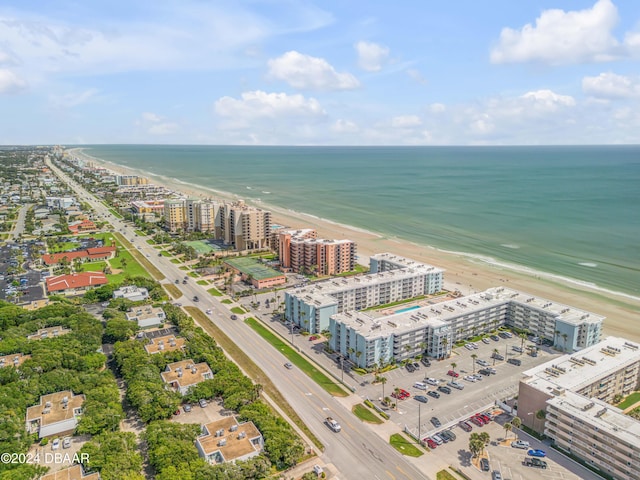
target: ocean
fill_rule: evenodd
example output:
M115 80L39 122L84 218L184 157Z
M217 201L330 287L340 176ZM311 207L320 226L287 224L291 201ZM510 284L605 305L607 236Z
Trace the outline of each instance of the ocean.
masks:
M234 146L98 145L82 146L86 154L157 176L234 194L242 198L309 214L376 233L384 237L408 241L467 256L473 261L499 264L507 268L529 270L637 297L640 293L640 146L424 147L266 147Z

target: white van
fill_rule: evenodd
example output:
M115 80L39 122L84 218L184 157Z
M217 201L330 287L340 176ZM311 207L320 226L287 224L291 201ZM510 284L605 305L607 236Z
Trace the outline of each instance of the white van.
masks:
M417 389L426 391L427 390L427 386L425 383L419 382L415 382L417 383L414 383L413 387Z

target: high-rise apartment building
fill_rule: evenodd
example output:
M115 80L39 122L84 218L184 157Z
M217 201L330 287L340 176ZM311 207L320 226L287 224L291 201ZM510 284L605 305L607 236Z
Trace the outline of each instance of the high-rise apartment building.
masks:
M174 233L181 230L186 230L187 226L186 217L185 201L182 199L173 199L171 200L165 200L164 205L164 213L165 225L168 231Z
M234 203L226 203L221 206L222 213L221 230L221 236L225 243L232 245L239 251L254 249L262 249L269 248L271 231L271 212L259 208L246 205L243 201L239 201Z
M279 230L278 254L283 271L304 272L312 272L318 275L332 275L354 270L356 261L356 243L350 240L333 240L317 239L317 232L313 229L301 229L297 230Z

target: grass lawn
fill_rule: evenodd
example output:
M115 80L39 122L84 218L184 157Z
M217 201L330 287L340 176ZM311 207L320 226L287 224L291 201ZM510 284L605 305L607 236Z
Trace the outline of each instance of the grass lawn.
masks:
M368 423L380 424L384 422L377 416L368 408L362 404L358 404L353 407L352 412L361 420Z
M109 208L109 212L113 214L117 218L121 219L124 217L112 208Z
M634 392L627 396L621 403L617 405L617 407L623 410L628 407L629 407L638 402L640 402L640 392Z
M140 230L137 229L133 231L139 236L146 236L148 235L144 232Z
M324 450L324 447L318 438L310 431L308 427L300 418L297 413L286 400L272 382L269 376L264 373L247 355L244 351L240 348L223 332L199 309L195 307L188 306L184 308L194 319L218 344L233 361L256 383L262 385L264 391L311 440L320 451Z
M185 266L180 266L179 269L184 271L188 271L189 269L189 267Z
M347 395L343 389L310 363L287 343L268 329L254 318L249 318L244 321L287 358L292 363L298 367L319 385L332 395L337 396L345 396Z
M149 238L151 239L147 239L146 242L147 243L150 245L155 245L155 241L154 243L153 239Z
M162 256L167 257L172 257L172 254L169 252L165 250L163 250L160 252Z
M212 288L207 290L212 296L216 296L218 297L223 295L220 291L215 288Z
M89 262L82 264L82 270L80 271L87 272L101 272L106 266L106 262L104 261L101 261L97 262Z
M171 296L175 299L179 298L183 295L179 288L177 287L173 284L163 284L163 286Z
M120 252L120 255L126 253L132 257L132 261L136 264L136 267L130 266L128 261L127 266L126 273L132 276L136 275L140 275L157 280L158 281L162 280L166 277L139 252L135 249L133 247L129 241L124 238L121 234L115 233L116 239L130 251L128 252ZM136 273L141 270L144 273ZM137 268L134 270L130 270L130 268Z
M458 480L458 478L453 475L446 470L442 470L436 473L436 480Z
M198 278L201 276L197 273L192 271L193 272L189 272L188 275L194 278Z
M241 307L233 307L232 309L231 307L231 312L237 314L243 314L247 312Z
M228 299L225 299L221 301L221 303L226 304L231 304L233 303L232 300Z
M196 283L199 285L207 285L210 283L206 280L198 280Z
M170 259L171 263L178 264L182 263L181 261L175 258ZM164 254L169 252L162 252L164 256L167 256L167 255ZM171 256L170 253L168 256Z
M73 242L61 242L59 243L54 243L48 250L49 253L57 253L69 251L79 249L81 244Z
M401 434L393 434L390 438L390 444L397 450L402 454L407 456L418 457L424 454L416 445Z

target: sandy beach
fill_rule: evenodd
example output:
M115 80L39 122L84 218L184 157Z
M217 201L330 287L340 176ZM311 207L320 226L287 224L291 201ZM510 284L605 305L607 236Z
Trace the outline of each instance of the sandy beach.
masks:
M475 261L465 256L448 253L433 248L382 236L301 213L260 202L247 201L247 203L272 211L272 223L295 228L316 228L320 237L331 239L350 239L357 242L359 261L365 264L368 256L376 253L389 252L401 255L445 269L445 287L451 290L459 289L464 295L491 287L503 285L605 316L604 335L622 336L640 343L640 300L625 295L596 288L552 276L542 276L538 273ZM161 179L151 173L124 167L83 154L77 149L73 153L119 174L135 174L148 177L152 183L195 197L209 197L234 201L242 195L215 191L215 186L202 189L173 180Z

